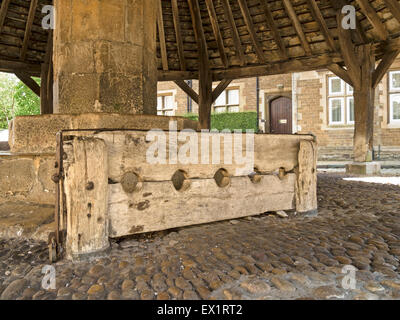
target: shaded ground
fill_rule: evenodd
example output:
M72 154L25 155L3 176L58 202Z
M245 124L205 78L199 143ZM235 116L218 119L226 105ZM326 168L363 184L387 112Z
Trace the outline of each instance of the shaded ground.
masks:
M400 299L400 187L396 186L344 181L337 176L321 175L319 181L319 215L311 219L292 215L285 220L272 214L187 228L148 235L114 244L110 256L83 263L61 262L55 265L57 289L48 291L41 288L42 268L47 262L47 248L44 243L19 240L0 240L0 294L2 299L200 299L280 299L284 298L337 299ZM351 265L357 268L355 289L343 289L342 280L345 275L342 270L345 265Z

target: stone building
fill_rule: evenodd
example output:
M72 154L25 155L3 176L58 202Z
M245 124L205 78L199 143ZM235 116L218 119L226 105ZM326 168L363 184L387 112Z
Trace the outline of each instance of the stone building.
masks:
M248 78L233 81L213 105L213 112L257 112L257 92L259 92L259 107L260 131L270 133L313 133L318 137L319 145L319 160L351 160L353 152L354 118L354 102L352 88L330 71L324 69L315 71L258 77L259 85L257 90L257 78ZM374 157L378 160L400 160L400 56L393 64L377 88L375 102ZM190 113L198 113L198 105L193 101L173 82L158 82L158 113L165 115L184 115ZM190 83L194 90L198 91L198 82L194 81Z

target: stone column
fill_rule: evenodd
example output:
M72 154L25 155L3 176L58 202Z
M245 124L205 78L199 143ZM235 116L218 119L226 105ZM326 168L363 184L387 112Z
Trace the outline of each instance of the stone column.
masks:
M151 0L55 0L56 26L54 33L54 112L70 114L94 112L110 112L136 114L156 114L157 70L156 45L156 18L158 1Z

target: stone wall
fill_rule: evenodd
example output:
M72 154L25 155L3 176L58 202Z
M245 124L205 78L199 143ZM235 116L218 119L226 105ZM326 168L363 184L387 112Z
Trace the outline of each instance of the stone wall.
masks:
M0 154L0 175L1 179L0 190L0 203L9 202L16 202L20 201L41 204L54 204L55 200L55 183L50 179L55 172L55 156L50 154L46 155L22 155Z

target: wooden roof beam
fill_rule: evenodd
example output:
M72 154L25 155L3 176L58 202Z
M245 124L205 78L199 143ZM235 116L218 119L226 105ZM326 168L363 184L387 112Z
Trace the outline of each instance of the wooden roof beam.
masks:
M275 43L277 44L280 53L283 57L284 59L288 59L289 57L288 51L283 41L275 22L272 14L269 8L267 0L259 0L260 4L264 11L267 24L273 35Z
M225 51L225 47L223 41L223 40L219 26L218 20L213 2L213 0L206 0L206 4L208 11L215 39L216 39L217 44L220 56L223 64L225 68L228 68L229 66L228 60Z
M23 71L32 76L40 76L41 69L41 65L39 64L30 64L18 61L16 61L4 60L0 59L0 70L10 73L15 73L19 71Z
M27 74L25 72L19 71L20 72L15 72L15 75L29 88L38 96L40 97L40 86Z
M30 7L28 15L24 37L23 43L21 49L20 60L24 61L25 60L28 48L29 41L31 34L32 26L34 21L36 9L37 8L38 0L31 0Z
M157 23L159 36L161 52L162 66L163 70L169 70L168 63L167 49L166 46L165 33L163 17L162 4L162 0L159 0L158 2L157 19Z
M335 53L331 53L319 56L315 56L299 59L292 59L287 61L276 63L269 63L264 65L233 68L226 70L217 70L213 71L213 81L219 81L225 79L232 79L247 78L259 76L264 76L282 74L294 72L300 72L326 68L330 65L341 61L341 57Z
M400 49L397 50L389 52L387 52L384 56L376 69L373 74L373 77L372 82L373 88L376 88L379 83L382 79L388 70L400 53Z
M336 48L335 43L327 25L323 16L315 0L307 0L308 5L310 10L313 17L319 25L320 29L324 36L329 48L332 50L330 51L336 51Z
M179 12L177 0L172 0L172 9L174 26L175 30L176 40L178 50L178 54L180 65L181 70L184 71L186 70L186 59L185 61L183 42L181 32L180 22L179 17Z
M258 58L262 64L266 62L266 58L260 42L257 38L257 34L256 34L254 25L252 21L251 15L248 8L246 0L238 0L239 5L246 25L248 31L254 48Z
M328 71L329 70L350 85L353 86L353 82L351 78L349 76L347 70L346 70L339 65L337 64L334 64L327 66Z
M388 39L389 35L389 34L381 20L376 12L376 11L370 4L368 0L356 0L360 7L363 13L367 18L374 28L378 36L382 41L386 41Z
M398 22L400 22L400 5L398 1L396 0L384 0L384 1L391 13Z
M215 102L217 99L222 93L229 85L232 81L231 79L223 79L213 91L212 94L212 103L216 103Z
M305 52L308 56L312 55L312 51L310 46L302 29L302 27L297 15L292 4L291 0L283 0L283 3L287 13L292 22L296 32L299 38L303 48Z
M0 11L0 32L1 34L4 24L8 9L10 1L11 0L3 0L1 4Z
M224 10L226 20L230 28L236 51L239 57L240 63L241 67L242 66L246 65L246 61L239 34L236 26L232 11L228 0L221 0Z
M183 80L176 80L175 83L181 89L194 101L198 104L199 102L199 95Z

